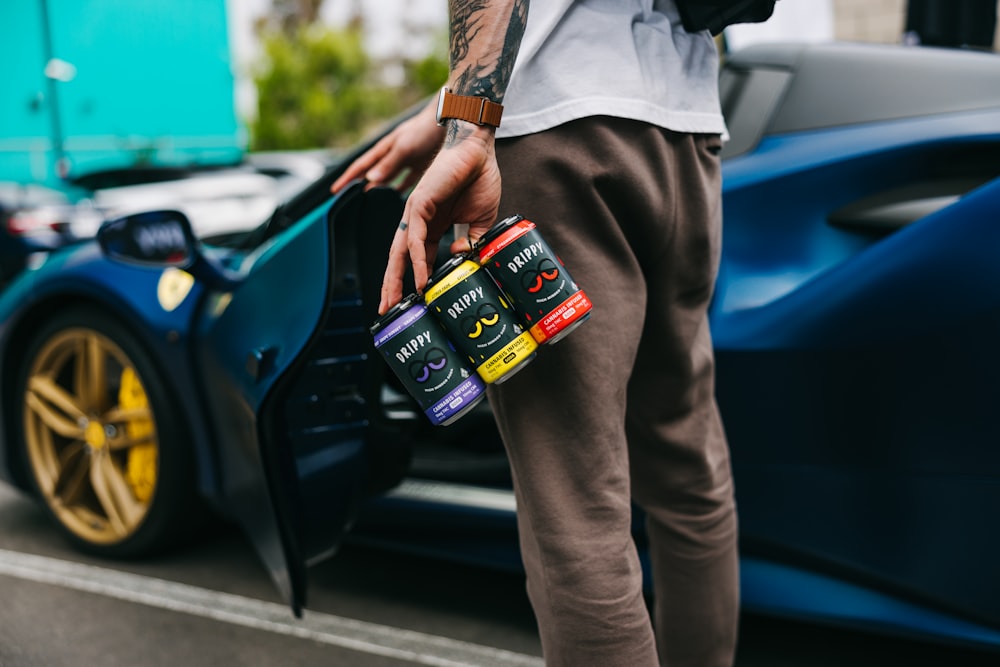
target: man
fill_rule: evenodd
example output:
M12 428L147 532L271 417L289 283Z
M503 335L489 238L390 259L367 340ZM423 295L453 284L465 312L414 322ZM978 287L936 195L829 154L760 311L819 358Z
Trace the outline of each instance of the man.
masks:
M519 213L532 220L594 303L591 319L559 343L541 348L536 359L502 385L490 388L490 400L511 461L528 592L535 611L548 665L688 665L702 667L732 664L738 618L737 526L727 446L714 399L712 350L706 313L719 256L721 216L719 150L724 129L717 89L718 56L710 34L685 32L673 0L532 0L529 14L528 0L450 0L450 92L469 99L439 128L434 103L400 126L350 166L333 190L360 176L379 185L408 172L402 187L414 184L389 253L379 310L384 312L402 297L402 278L410 264L418 290L426 284L439 238L454 224L469 224L469 238L476 240L501 216ZM652 624L642 594L642 574L631 534L631 500L646 511L656 605ZM491 105L504 104L502 123L472 115ZM470 249L464 235L451 245L453 253Z

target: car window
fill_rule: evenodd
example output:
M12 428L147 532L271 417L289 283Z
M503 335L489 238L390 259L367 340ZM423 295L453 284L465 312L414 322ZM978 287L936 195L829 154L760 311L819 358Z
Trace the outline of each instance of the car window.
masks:
M792 73L784 69L767 67L745 68L730 66L723 69L720 75L720 91L722 107L730 137L724 146L721 155L723 159L733 157L751 151L759 142L788 85Z

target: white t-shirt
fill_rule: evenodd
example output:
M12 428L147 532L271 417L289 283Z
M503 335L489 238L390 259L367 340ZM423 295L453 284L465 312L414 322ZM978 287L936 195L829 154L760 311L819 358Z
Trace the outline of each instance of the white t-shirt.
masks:
M531 0L525 32L504 100L504 115L496 134L498 138L530 134L581 118L602 115L643 121L675 131L725 134L725 125L720 108L718 85L718 51L708 31L691 35L683 29L673 0Z

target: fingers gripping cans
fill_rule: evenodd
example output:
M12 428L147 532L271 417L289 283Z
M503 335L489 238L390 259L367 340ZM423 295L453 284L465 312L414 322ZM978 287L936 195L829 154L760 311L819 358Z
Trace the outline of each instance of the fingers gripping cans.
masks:
M436 425L446 425L452 423L474 407L485 397L485 384L470 368L463 355L457 352L438 323L417 295L411 295L391 309L371 326L375 345L410 394L414 397L429 420Z
M473 253L453 256L431 275L423 296L412 294L390 310L371 327L375 346L434 425L448 425L464 415L485 397L485 384L504 382L533 359L539 344L556 342L588 318L593 305L543 239L534 224L518 215L499 222L475 244Z
M432 275L425 291L425 301L460 352L464 353L481 378L488 383L498 383L506 380L533 358L537 345L491 277L465 255L458 255L451 258Z
M519 315L530 328L530 332L538 343L553 343L566 335L589 318L592 305L584 291L575 283L562 263L542 237L534 223L519 216L513 216L496 223L475 245L480 263L510 299Z

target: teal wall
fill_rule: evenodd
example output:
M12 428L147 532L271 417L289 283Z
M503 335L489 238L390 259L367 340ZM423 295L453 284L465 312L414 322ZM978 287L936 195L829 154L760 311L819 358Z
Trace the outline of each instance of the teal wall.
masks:
M6 66L0 68L0 180L51 182L58 180L56 161L60 142L72 177L95 170L142 164L230 163L239 161L246 146L246 132L237 120L234 102L234 76L228 40L225 0L8 0L0 5L0 42L6 46ZM51 81L43 74L50 55L72 64L77 71L71 81ZM51 39L48 47L44 25L47 13Z

